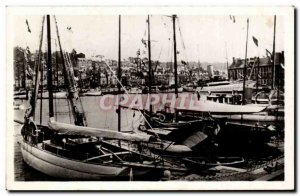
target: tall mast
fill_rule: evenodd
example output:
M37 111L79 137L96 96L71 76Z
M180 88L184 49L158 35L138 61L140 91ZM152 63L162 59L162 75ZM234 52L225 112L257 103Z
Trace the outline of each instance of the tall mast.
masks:
M37 64L35 68L36 77L35 78L35 86L33 94L30 101L31 109L29 116L34 116L35 112L36 104L38 93L39 87L42 71L41 58L42 54L41 53L43 38L44 26L45 16L43 16L42 20L42 24L40 36L39 51L38 56L38 60Z
M150 17L148 14L148 20L147 18L148 26L148 68L149 68L148 72L149 84L148 82L149 94L149 104L150 118L151 120L152 110L151 98L152 88L152 72L151 55L151 49L150 32Z
M49 95L49 118L54 117L53 106L53 98L52 81L52 62L51 45L51 34L50 19L50 15L47 15L47 44L48 48L47 57L48 61L47 62L47 83Z
M23 67L22 72L23 70L22 86L27 93L26 84L26 66L29 66L25 64L27 64L26 59L27 58L26 55L26 51L23 52L24 58L22 69ZM27 100L27 97L26 98Z
M174 49L174 69L175 85L175 94L177 99L178 95L178 88L177 73L177 55L176 40L176 27L175 29L176 18L177 16L176 15L172 15L173 23L173 33Z
M121 79L121 15L119 15L119 36L118 53L118 81L119 79L118 86L118 132L122 131L121 130L121 109L120 104L121 88L121 83L120 85ZM119 146L121 146L121 143L119 139Z
M274 15L274 26L273 41L273 60L272 75L272 80L271 89L273 90L275 87L275 74L276 70L275 65L276 67L275 56L276 56L275 53L275 48L276 32L276 15Z
M247 18L247 28L246 43L245 58L244 64L244 68L243 72L244 72L243 76L244 74L243 79L243 91L242 102L244 106L246 102L245 95L245 87L247 72L247 54L248 38L249 22L249 18Z
M75 122L76 125L83 126L87 126L87 123L85 115L83 109L80 97L79 97L77 89L75 85L75 81L73 75L72 65L69 59L67 53L64 57L64 55L61 44L60 38L57 21L55 15L54 18L56 26L56 31L60 52L63 68L63 73L65 80L65 85L67 86L68 94L67 98L70 101L72 114L74 118Z

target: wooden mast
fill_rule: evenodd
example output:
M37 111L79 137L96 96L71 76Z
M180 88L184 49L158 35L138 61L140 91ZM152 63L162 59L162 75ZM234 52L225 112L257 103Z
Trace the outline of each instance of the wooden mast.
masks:
M276 56L275 53L275 48L276 32L276 15L274 15L274 26L273 41L273 60L272 75L272 80L271 89L273 90L275 87L275 78L276 74L275 72L277 71L275 65L276 67L275 56Z
M38 62L35 68L36 77L35 78L35 87L33 93L33 94L30 101L31 109L30 114L29 112L29 117L32 116L34 116L35 112L36 104L39 88L40 81L42 72L41 71L43 66L41 64L41 56L42 56L41 52L43 40L44 25L45 17L44 15L42 19L42 24L40 38L39 49L38 58Z
M52 80L52 62L51 45L51 34L50 19L50 15L47 15L47 44L48 48L47 57L48 61L47 62L47 84L49 95L49 118L54 117L53 106L53 97Z
M177 99L178 95L178 87L177 72L177 54L176 39L176 26L175 28L176 18L177 16L176 15L172 15L173 23L173 33L174 49L174 69L175 85L175 94Z
M245 87L247 72L247 54L248 38L249 22L249 18L247 18L247 28L246 43L245 58L244 64L244 68L243 73L244 71L243 78L243 89L242 104L244 105L246 104L245 93Z
M65 80L65 85L67 86L68 94L67 98L70 101L72 114L74 118L75 124L81 126L87 126L87 123L80 98L78 94L78 93L73 76L71 65L67 65L68 63L68 59L66 54L66 59L65 59L60 40L60 38L57 21L55 15L54 18L56 26L56 31L60 52L63 68L63 73Z
M151 100L152 88L152 72L151 55L151 49L150 32L150 17L149 14L147 19L148 25L148 74L149 82L148 80L149 96L149 109L150 115L149 113L150 119L151 122L152 111L153 113L152 108Z
M26 86L26 66L28 66L26 60L27 62L26 58L27 60L26 53L26 49L23 53L24 57L23 66L22 65L23 70L22 68L23 74L22 83L22 87L23 87L26 93L26 101L28 98L28 92Z
M118 115L118 132L121 132L121 108L120 104L121 88L121 83L120 85L121 79L121 15L119 15L119 33L118 37L119 35L118 52L118 81L119 79L118 86L118 107L117 111ZM119 146L121 146L121 142L119 139Z
M225 42L226 58L226 64L227 72L228 82L230 78L228 64L228 56L227 47L227 43Z

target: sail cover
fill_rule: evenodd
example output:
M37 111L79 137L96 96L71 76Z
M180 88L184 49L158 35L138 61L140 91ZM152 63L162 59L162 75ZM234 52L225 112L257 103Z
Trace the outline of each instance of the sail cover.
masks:
M155 137L150 135L142 134L133 134L118 132L113 130L96 128L78 126L64 123L57 122L53 120L50 119L48 123L49 128L58 132L70 135L78 135L91 136L104 138L111 139L115 139L131 141L142 142L147 142L154 141Z

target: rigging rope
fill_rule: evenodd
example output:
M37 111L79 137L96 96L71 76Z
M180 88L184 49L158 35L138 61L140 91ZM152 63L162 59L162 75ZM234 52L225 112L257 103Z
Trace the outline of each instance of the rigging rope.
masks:
M112 74L112 76L116 78L116 80L127 95L129 95L129 93L126 88L125 88L121 82L115 74L111 67L108 63L106 63L107 67L108 67ZM143 114L142 114L143 116L143 118L149 127L153 130L152 126L151 125ZM142 113L141 111L138 107L137 110ZM138 93L135 93L136 96Z
M188 66L188 61L189 63L187 53L186 51L186 48L183 37L181 29L180 21L178 17L177 19L178 21L179 33L180 31L181 42L185 56L186 59L185 59Z
M55 59L56 65L56 88L57 88L56 90L58 90L58 56L57 51L58 51L57 48L57 39L54 39L55 43L55 51L56 55L55 57L56 61ZM58 91L56 92L56 96L54 98L54 107L55 119L57 122L57 93Z

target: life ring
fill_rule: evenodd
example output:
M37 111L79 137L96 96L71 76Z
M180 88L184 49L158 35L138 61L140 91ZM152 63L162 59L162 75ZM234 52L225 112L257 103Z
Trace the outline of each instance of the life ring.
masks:
M257 100L259 95L263 93L266 93L264 92L259 92L261 93L257 93L255 96L255 102L257 105ZM267 97L268 101L269 104L271 101L269 97Z
M166 116L164 114L160 113L158 113L157 116L160 122L164 122L166 120Z
M145 125L139 125L138 129L141 131L146 131L147 129Z

